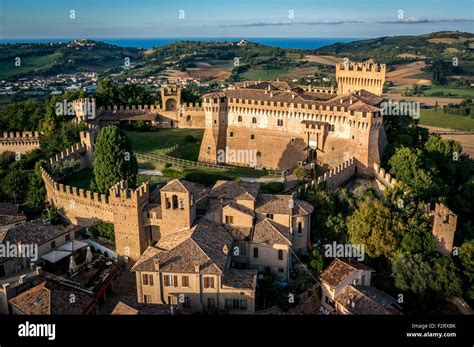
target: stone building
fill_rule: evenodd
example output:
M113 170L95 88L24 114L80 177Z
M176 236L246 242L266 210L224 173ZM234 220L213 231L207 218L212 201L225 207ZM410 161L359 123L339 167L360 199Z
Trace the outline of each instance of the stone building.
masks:
M205 117L205 132L201 146L199 157L199 161L261 167L277 170L291 169L299 163L315 163L332 168L352 158L356 160L361 174L373 175L373 164L379 163L387 140L383 126L383 119L381 107L383 100L380 96L385 73L385 65L357 63L348 65L349 71L339 66L336 71L336 77L339 83L338 94L328 89L303 87L288 82L246 82L238 84L231 90L211 93L203 96L203 105ZM246 154L239 156L225 156L224 160L218 154L227 152ZM348 72L362 76L358 78L346 77ZM247 159L254 153L258 159L252 162Z
M181 89L178 87L163 87L161 90L162 106L156 105L133 105L129 106L117 105L112 105L97 107L95 99L88 98L74 101L73 105L76 119L79 122L86 122L100 127L112 124L124 126L136 124L138 121L159 128L204 128L204 111L201 103L181 103Z
M327 312L332 314L353 315L383 315L402 314L401 309L394 298L372 286L371 285L371 277L374 270L367 266L359 262L349 259L344 259L336 258L332 262L321 275L322 285L322 296L321 305Z

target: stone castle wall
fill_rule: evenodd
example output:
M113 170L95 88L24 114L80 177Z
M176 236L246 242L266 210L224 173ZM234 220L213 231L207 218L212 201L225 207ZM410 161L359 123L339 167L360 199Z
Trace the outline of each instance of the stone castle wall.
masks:
M317 161L333 167L354 156L360 163L361 169L370 175L373 163L380 162L379 138L383 128L383 117L374 113L353 112L351 116L345 107L316 105L309 106L298 103L275 102L237 99L231 98L222 103L216 104L211 100L205 101L204 106L206 114L206 127L199 157L199 161L216 162L215 150L222 149L237 150L250 150L260 152L259 166L275 170L282 170L294 167L298 161L304 161L308 153L302 150L308 146L309 142L316 139L315 132L311 133L305 126L304 122L310 121L322 123L326 129L322 132L317 144ZM287 146L293 138L295 145Z
M21 132L6 132L0 133L0 153L9 151L23 154L34 149L39 148L39 134L36 130L35 132L29 131L25 131Z
M382 95L385 80L386 64L377 64L357 62L348 62L346 63L338 63L336 66L336 77L338 85L338 94L343 94L363 89L378 95Z

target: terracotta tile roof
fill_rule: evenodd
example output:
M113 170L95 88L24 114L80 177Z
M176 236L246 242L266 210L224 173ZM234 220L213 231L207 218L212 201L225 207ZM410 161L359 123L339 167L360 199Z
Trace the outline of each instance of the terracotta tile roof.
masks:
M210 198L216 198L233 199L231 200L240 199L245 199L256 200L260 189L260 184L256 182L227 181L217 181L210 192L209 195Z
M41 221L31 221L23 223L8 229L4 241L17 242L41 245L61 235L69 232L73 229L77 229L81 228L74 225L69 225L66 227L59 225L52 225L48 223L44 223Z
M158 241L155 245L156 248L163 250L168 251L174 248L191 237L192 233L193 233L195 228L193 226L193 228L183 231L178 231L171 234L166 234L160 237Z
M335 258L332 262L325 270L321 275L321 279L326 282L332 287L336 287L342 282L351 274L355 271L360 270L373 272L373 269L363 264L353 260L344 260L339 258Z
M243 205L235 203L236 202L231 202L224 207L225 208L230 208L236 210L245 214L252 217L255 217L256 214L255 211Z
M193 192L194 190L194 184L190 182L184 181L185 180L174 179L161 188L160 191L167 192Z
M244 87L244 84L239 84L236 89L228 90L222 93L219 97L225 96L231 99L237 99L263 101L270 102L291 103L307 105L310 107L315 106L341 106L348 107L358 102L372 106L379 105L384 99L365 90L361 90L350 94L338 95L319 93L306 92L301 88L285 82L261 82L259 83L247 83L247 87Z
M292 195L286 195L264 194L260 194L257 201L256 206L256 212L263 214L290 214L290 209L289 205L292 198Z
M170 250L162 250L152 247L148 247L133 267L131 271L156 271L154 265L154 259L158 260L160 264L160 271L166 272L191 273L195 272L194 264L200 264L200 273L207 273L222 274L226 267L228 256L224 254L223 249L226 244L229 250L234 240L230 233L220 224L202 218L193 228L191 232L186 231L189 236Z
M358 315L398 315L403 313L397 308L397 303L394 298L372 286L358 286L348 285L336 295L335 300L336 302L348 310L351 314Z
M239 289L248 289L255 290L257 283L257 270L245 270L227 269L224 274L222 281L222 286Z
M79 315L88 313L95 299L83 292L59 283L51 281L46 281L22 293L9 301L11 305L22 312L27 315L59 315L64 314ZM75 303L70 302L71 294L75 294Z
M26 221L27 217L20 213L1 213L0 211L0 227L5 226L23 221Z
M256 208L256 212L263 214L284 214L289 215L291 211L289 204L292 197L291 195L264 194L260 194L257 201ZM304 201L297 199L293 199L294 203L293 215L299 215L303 216L311 213L314 211L314 207L310 204Z
M376 112L381 111L381 108L376 107L362 102L363 101L357 101L356 103L350 106L349 105L349 110L363 112Z
M270 244L285 244L290 245L292 244L292 240L290 232L288 228L267 218L266 218L256 224L250 239L254 242Z

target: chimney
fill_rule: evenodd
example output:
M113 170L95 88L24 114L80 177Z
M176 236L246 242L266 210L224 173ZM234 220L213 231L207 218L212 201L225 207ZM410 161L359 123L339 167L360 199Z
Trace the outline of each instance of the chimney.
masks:
M200 271L200 266L199 262L195 262L193 263L194 267L194 271L197 273L201 272Z
M155 272L156 271L160 271L160 261L158 259L154 259L153 262Z
M38 266L36 266L36 273L37 275L41 275L42 271L42 267Z
M19 282L20 284L24 283L24 281L26 277L26 275L21 275L19 278Z

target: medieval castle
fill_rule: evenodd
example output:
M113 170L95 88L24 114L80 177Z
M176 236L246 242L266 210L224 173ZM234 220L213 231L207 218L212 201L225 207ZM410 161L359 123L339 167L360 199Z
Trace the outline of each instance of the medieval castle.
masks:
M68 160L78 161L77 171L93 167L94 145L100 128L109 124L125 124L141 121L160 128L205 128L199 155L199 161L222 164L250 165L238 158L222 162L218 152L253 150L257 155L256 167L284 171L291 170L298 165L317 164L325 168L326 173L306 185L325 181L329 188L337 188L355 176L374 178L381 191L397 182L380 167L380 160L387 142L381 113L382 91L385 78L385 66L369 63L343 63L336 66L337 93L331 88L304 87L285 82L241 82L228 90L204 95L202 104L182 104L179 88L162 88L162 106L113 106L96 108L93 98L74 101L76 121L87 123L88 130L81 132L79 143L51 159L41 169L49 203L59 208L72 223L87 227L97 219L114 223L116 254L134 262L132 270L136 273L138 301L143 303L182 304L197 311L215 308L223 308L242 313L254 311L257 271L270 270L283 279L287 279L297 254L306 254L308 250L312 206L292 195L263 194L258 183L219 181L211 188L175 179L152 192L146 184L131 190L125 181L119 182L104 195L63 184L55 176L51 167ZM452 212L437 205L434 220L441 251L451 248L456 222ZM39 133L24 132L0 136L0 150L24 153L39 146Z

